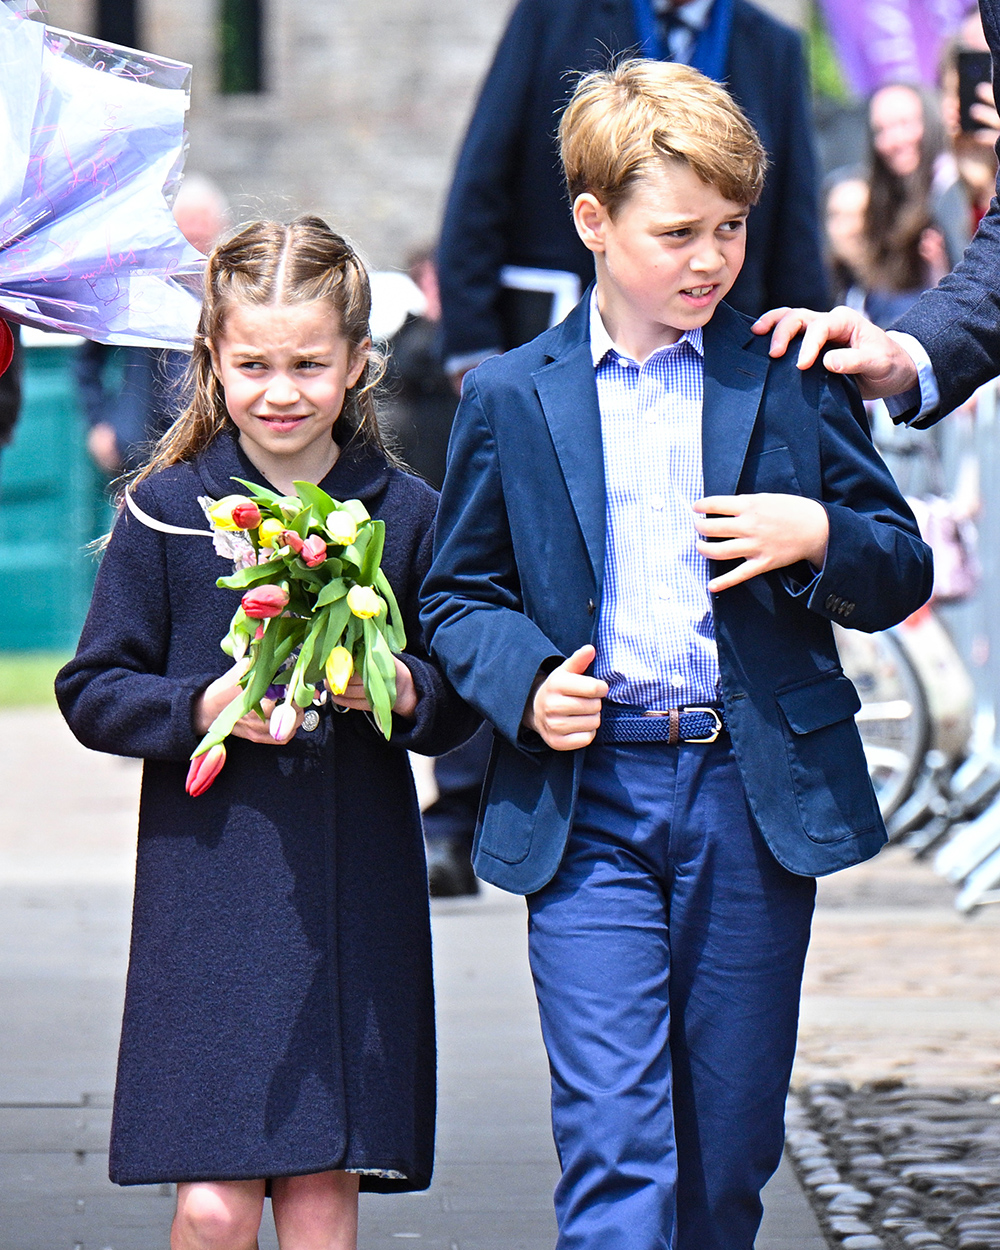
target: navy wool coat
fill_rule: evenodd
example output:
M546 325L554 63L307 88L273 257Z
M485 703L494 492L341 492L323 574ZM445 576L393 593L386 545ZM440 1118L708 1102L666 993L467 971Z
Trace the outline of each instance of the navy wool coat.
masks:
M362 1170L361 1188L394 1192L428 1187L432 1168L435 1103L435 1048L427 887L420 819L405 748L437 755L462 741L476 724L423 649L417 619L417 592L429 561L436 495L425 483L386 464L380 453L358 446L347 448L321 486L337 499L358 498L387 524L384 569L399 600L409 638L404 660L421 695L415 722L397 722L389 745L362 713L323 709L319 727L278 748L230 738L227 763L210 791L193 800L184 793L188 759L199 738L192 727L192 704L202 689L232 664L219 647L239 596L214 584L233 569L206 538L165 535L122 513L105 554L78 652L57 678L57 699L75 735L89 748L144 758L133 929L110 1151L110 1177L120 1184L271 1177L337 1169ZM239 489L230 478L264 481L227 432L195 460L160 472L139 486L135 500L150 516L177 526L209 529L197 496L220 497Z

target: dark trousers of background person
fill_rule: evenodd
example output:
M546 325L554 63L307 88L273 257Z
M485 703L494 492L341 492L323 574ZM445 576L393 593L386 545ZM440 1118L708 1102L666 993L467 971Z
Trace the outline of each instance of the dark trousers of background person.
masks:
M431 896L444 897L477 893L478 885L471 863L471 849L492 740L492 726L486 723L464 745L435 760L435 779L438 789L438 799L423 815Z
M563 1173L556 1192L560 1250L752 1250L762 1212L759 1191L780 1163L784 1107L795 1049L800 985L814 902L815 879L791 874L777 863L750 815L730 741L725 735L713 744L604 744L588 747L576 816L556 878L528 899L530 956L551 1070L553 1129Z

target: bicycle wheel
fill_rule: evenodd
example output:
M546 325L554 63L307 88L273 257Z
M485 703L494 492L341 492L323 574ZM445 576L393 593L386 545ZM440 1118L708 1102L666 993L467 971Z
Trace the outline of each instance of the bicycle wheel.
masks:
M890 817L911 793L929 745L930 721L926 697L916 671L899 641L891 632L867 634L834 627L843 669L858 690L863 705L856 717L866 756L869 772L884 819Z

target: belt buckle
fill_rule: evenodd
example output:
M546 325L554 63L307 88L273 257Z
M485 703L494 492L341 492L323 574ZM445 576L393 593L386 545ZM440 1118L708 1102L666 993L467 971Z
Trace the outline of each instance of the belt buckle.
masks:
M723 730L723 720L718 710L710 706L688 706L681 710L685 712L695 712L708 714L715 720L715 730L706 737L692 738L685 739L688 743L710 744L716 741Z

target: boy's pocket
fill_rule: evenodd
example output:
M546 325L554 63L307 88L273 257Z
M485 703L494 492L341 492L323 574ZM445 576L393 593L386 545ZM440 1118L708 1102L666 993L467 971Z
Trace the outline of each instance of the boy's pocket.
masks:
M833 670L775 693L787 725L785 740L793 790L805 831L816 842L829 843L866 833L878 826L880 818L859 733L853 718L862 704L851 682L840 670Z

